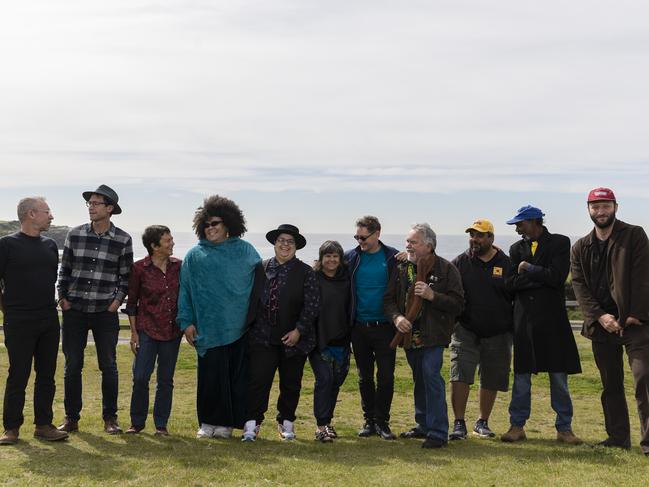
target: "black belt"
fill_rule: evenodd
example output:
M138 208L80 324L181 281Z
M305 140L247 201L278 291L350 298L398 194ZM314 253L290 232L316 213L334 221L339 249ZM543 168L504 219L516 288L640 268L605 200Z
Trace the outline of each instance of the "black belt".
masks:
M377 327L386 325L390 325L389 321L376 320L368 321L357 321L359 320L355 321L356 326L367 327Z

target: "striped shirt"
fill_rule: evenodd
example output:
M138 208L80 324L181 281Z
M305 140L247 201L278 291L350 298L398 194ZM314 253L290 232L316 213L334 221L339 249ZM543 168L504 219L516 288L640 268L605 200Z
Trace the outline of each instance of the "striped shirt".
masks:
M86 312L101 312L106 310L114 300L123 301L127 295L129 274L133 261L132 239L129 234L118 228L111 221L109 230L100 235L94 232L90 223L73 228L68 233L64 248L59 272L58 289L59 300L67 299L75 310Z

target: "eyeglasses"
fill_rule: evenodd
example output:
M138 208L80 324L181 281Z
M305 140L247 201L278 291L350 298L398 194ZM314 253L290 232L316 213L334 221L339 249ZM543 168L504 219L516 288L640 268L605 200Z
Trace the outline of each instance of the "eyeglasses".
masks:
M366 236L354 235L354 239L359 242L364 242L377 232L375 231Z
M104 202L92 201L86 201L86 206L90 208L91 207L96 207L102 205L106 205L108 204Z
M295 245L295 240L291 239L278 238L276 241L276 244L288 246L291 246Z
M213 220L215 221L207 222L205 223L205 227L215 227L223 223L223 220Z

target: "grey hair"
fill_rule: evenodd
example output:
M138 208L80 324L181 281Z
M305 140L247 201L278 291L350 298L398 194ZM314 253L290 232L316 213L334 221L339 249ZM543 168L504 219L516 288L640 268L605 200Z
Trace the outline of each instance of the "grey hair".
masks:
M17 207L17 215L20 222L24 221L29 211L35 209L38 202L46 202L45 198L41 196L30 196L32 197L27 197L20 200Z
M411 229L414 230L422 235L425 244L430 244L433 252L436 250L437 240L436 233L432 229L428 223L416 223L412 225Z

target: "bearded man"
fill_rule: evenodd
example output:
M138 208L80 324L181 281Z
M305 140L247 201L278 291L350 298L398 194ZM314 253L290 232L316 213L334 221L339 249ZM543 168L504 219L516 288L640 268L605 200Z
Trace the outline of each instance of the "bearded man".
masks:
M598 445L630 449L630 425L624 387L623 350L626 350L635 385L635 394L640 421L641 438L640 445L644 455L649 455L649 243L643 227L628 224L616 219L618 205L613 191L608 188L597 188L590 191L587 201L588 212L595 226L589 234L576 242L571 254L572 283L584 317L582 334L592 340L592 349L602 382L603 388L601 399L608 437Z

